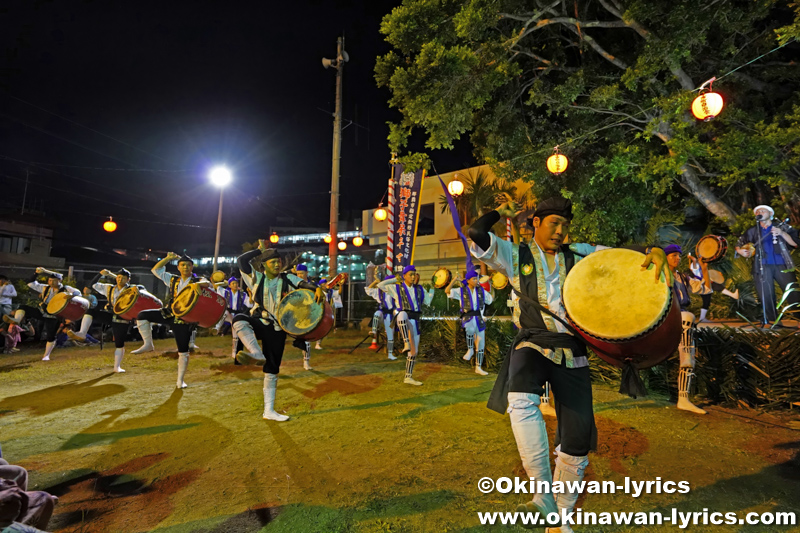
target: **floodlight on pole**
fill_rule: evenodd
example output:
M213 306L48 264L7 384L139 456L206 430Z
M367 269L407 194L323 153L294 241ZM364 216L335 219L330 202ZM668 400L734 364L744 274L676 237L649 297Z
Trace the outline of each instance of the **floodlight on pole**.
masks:
M216 166L211 169L209 173L209 179L213 185L220 189L220 195L218 215L213 266L213 271L217 271L217 265L221 235L221 222L223 203L223 190L232 180L232 175L229 169L223 166Z

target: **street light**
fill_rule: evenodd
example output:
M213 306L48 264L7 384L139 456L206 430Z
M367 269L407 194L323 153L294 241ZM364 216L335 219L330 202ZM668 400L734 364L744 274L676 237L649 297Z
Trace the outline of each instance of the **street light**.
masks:
M209 178L212 184L220 189L220 198L218 216L216 237L215 246L213 266L213 271L217 271L217 264L221 234L221 222L223 203L223 190L232 180L231 172L225 166L216 166L209 171Z

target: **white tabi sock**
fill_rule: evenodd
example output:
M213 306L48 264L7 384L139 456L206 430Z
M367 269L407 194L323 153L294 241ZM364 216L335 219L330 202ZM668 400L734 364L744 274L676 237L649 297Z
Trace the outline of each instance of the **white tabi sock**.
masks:
M115 355L114 372L119 373L123 373L126 371L121 368L121 363L125 352L124 348L115 348Z
M178 369L177 382L176 387L180 389L186 388L187 384L184 382L185 374L187 370L189 361L189 352L179 353L178 362Z
M137 320L137 327L144 342L140 348L131 352L133 354L139 354L155 350L152 337L152 326L150 322L145 320Z

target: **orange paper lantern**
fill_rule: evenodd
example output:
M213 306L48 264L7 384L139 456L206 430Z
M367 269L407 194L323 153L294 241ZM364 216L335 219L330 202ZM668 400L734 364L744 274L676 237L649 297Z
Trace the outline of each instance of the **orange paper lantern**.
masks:
M277 244L279 241L279 236L275 233L273 233L269 238L270 242L273 244Z
M455 197L459 196L463 193L464 189L464 185L455 175L453 180L449 183L447 187L448 191L451 195Z
M348 244L344 241L340 241L337 246L340 251L344 251L346 249L347 245Z
M695 98L692 104L692 114L698 119L704 121L709 121L717 116L723 108L724 104L723 100L720 94L713 92L706 92Z
M568 160L566 156L557 151L547 159L547 167L550 172L556 175L560 174L564 172L568 166Z
M364 242L362 237L360 236L355 236L357 237L353 238L353 245L357 247L360 247L363 243Z
M383 221L387 219L388 215L388 214L385 208L380 207L374 211L374 216L375 220L379 221Z
M332 238L331 235L326 235L323 240L324 240L325 243L329 243L332 242Z
M109 217L109 219L103 223L103 229L107 232L114 232L117 228L117 223L113 221L111 217Z

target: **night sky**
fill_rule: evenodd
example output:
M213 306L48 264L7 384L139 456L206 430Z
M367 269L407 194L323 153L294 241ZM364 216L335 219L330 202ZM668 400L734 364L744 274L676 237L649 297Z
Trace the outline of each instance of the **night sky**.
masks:
M4 3L0 10L2 49L0 76L0 209L20 209L27 170L30 174L26 205L68 224L58 235L58 243L131 248L181 249L213 244L219 195L206 179L207 168L220 161L231 166L236 182L224 192L223 252L238 253L242 242L266 236L269 226L284 223L276 217L293 217L292 225L327 227L328 218L336 70L322 68L322 57L335 58L337 37L344 34L350 59L344 69L344 120L354 122L343 131L340 218L378 205L390 174L386 122L400 115L387 107L388 89L377 89L373 75L376 57L389 50L378 30L381 18L400 1L182 1L136 2L24 0ZM465 142L454 152L432 154L440 172L475 164ZM100 227L109 214L120 222L117 232L107 235Z

